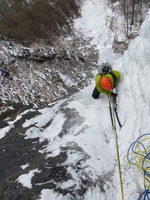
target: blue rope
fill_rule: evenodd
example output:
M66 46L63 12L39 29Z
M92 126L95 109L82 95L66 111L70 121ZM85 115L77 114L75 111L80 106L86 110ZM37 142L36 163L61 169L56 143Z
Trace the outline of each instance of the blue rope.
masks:
M149 190L145 190L140 196L138 199L138 200L142 200L140 199L145 200L149 200L150 198L150 191Z
M132 164L135 164L136 166L135 160L136 160L133 156L133 155L137 156L136 155L140 156L141 159L139 160L140 162L140 170L142 170L144 175L144 180L148 181L149 185L150 185L150 175L149 171L150 167L150 152L147 151L150 151L150 147L146 148L143 142L147 139L145 138L148 137L150 138L150 133L146 133L146 134L141 135L138 139L129 146L127 153L127 161ZM138 200L150 200L150 189L149 191L150 186L148 189L144 183L144 192L139 196ZM142 151L138 152L136 150L137 145L141 149L142 147ZM138 163L137 166L139 167ZM149 166L147 164L148 162Z

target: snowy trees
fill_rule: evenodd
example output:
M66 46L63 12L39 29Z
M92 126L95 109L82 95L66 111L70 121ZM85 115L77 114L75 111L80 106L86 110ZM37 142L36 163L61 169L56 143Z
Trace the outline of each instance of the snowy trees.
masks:
M131 26L132 25L136 23L134 22L136 22L140 19L136 19L138 18L139 15L141 20L140 23L144 22L143 21L142 16L142 6L144 2L147 2L143 0L120 0L124 13L125 16L130 19Z
M126 35L128 35L128 33L132 26L137 24L137 22L140 26L141 24L142 23L144 19L143 6L144 4L148 3L148 0L119 0L120 3L126 20ZM119 1L118 0L110 0L110 3L114 3Z

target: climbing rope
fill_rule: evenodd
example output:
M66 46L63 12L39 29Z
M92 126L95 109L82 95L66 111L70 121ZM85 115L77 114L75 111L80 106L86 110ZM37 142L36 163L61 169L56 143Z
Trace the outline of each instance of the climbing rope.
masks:
M141 135L136 141L132 143L128 149L127 153L128 154L124 156L124 160L129 164L137 167L139 171L143 174L144 178L144 192L139 196L138 200L150 200L150 133L146 133L146 134Z
M127 152L127 155L124 156L124 160L131 165L136 166L141 173L143 174L144 178L144 192L139 196L138 200L150 200L150 133L146 133L139 137L136 141L131 144ZM122 200L124 200L123 188L122 179L121 168L119 154L118 139L117 135L116 122L116 118L121 129L122 126L119 119L117 111L116 104L115 100L110 96L109 97L109 105L112 127L114 131L115 137L116 150L118 166L118 170L120 182L120 187Z
M116 100L113 99L113 107L115 114L117 120L120 127L121 129L122 127L118 114L117 109L117 105Z
M111 96L109 96L109 106L111 119L113 131L114 131L115 140L116 150L117 159L118 167L118 173L120 182L120 186L121 196L122 200L124 200L123 185L122 180L121 167L119 153L118 139L117 135L116 122L116 118L115 111L114 106L115 108L114 103L115 103L113 99L112 100Z

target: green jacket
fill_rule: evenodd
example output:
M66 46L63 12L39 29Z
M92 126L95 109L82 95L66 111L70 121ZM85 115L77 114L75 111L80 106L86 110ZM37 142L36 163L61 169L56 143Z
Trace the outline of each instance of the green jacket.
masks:
M110 78L112 81L114 85L115 83L115 87L118 82L120 78L120 73L118 71L114 70L112 70L112 71L116 77L117 80L115 82L112 75L110 74L102 75L98 74L95 79L96 81L96 89L100 92L105 94L108 95L110 94L110 92L103 89L100 84L100 78L101 80L102 76L106 76Z

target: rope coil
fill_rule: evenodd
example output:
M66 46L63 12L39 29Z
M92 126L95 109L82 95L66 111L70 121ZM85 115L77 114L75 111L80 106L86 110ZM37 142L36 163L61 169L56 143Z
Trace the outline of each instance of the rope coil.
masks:
M138 199L139 200L150 200L150 145L149 147L150 141L150 133L146 133L146 134L141 135L136 141L132 143L128 149L127 153L128 154L124 156L124 161L131 165L136 166L141 173L143 174L144 178L144 191L140 196Z

